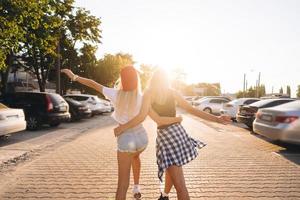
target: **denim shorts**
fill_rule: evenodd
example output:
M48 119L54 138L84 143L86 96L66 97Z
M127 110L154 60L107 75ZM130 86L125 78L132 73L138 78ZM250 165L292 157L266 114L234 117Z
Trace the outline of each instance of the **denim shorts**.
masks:
M145 128L141 125L139 125L131 129L129 129L122 133L117 139L118 147L118 151L123 152L134 153L143 150L147 147L148 141L148 139L147 134Z

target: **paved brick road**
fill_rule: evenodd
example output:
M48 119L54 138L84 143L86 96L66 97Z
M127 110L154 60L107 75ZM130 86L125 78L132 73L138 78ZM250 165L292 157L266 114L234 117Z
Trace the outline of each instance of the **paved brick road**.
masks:
M191 195L191 199L234 199L238 200L249 199L289 199L293 200L300 199L300 167L275 153L281 148L252 135L241 129L233 126L212 125L208 126L186 115L184 119L184 125L193 137L202 139L209 145L200 151L200 155L196 160L185 166L186 181ZM116 188L117 175L117 169L115 152L116 146L112 131L113 125L109 119L99 124L99 128L88 133L58 148L43 154L27 164L17 167L16 171L12 173L8 186L0 188L0 199L98 199L102 200L113 199ZM148 119L144 124L149 132L150 144L142 156L142 174L141 181L144 199L155 200L159 193L159 183L156 175L157 170L155 162L155 125ZM131 199L131 188L126 199ZM176 199L173 191L170 199Z

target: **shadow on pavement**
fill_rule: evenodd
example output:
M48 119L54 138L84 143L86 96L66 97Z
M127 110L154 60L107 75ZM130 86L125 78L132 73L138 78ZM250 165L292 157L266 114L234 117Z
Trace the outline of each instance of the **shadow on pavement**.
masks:
M274 152L281 156L298 165L300 165L300 144L292 144L279 141L277 141L271 140L256 133L249 129L248 129L252 135L258 138L273 144L279 146L283 148L283 149L276 152Z
M54 131L65 129L64 124L62 124L57 127L52 127L45 125L44 125L38 130L33 131L29 131L27 130L12 134L7 137L1 137L0 140L0 147L2 147L20 142L21 142L35 138L48 134L52 133ZM84 123L84 120L80 121L75 122L77 123ZM73 122L68 122L71 123L75 123Z
M278 142L274 143L286 149L282 150L281 150L278 152L277 153L282 156L298 165L300 165L300 145L293 144L289 144L281 142Z

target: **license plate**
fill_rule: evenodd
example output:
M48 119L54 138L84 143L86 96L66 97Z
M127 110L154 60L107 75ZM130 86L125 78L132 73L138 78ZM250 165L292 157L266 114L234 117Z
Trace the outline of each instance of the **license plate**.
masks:
M261 118L261 120L267 121L271 122L272 120L272 116L270 115L262 115Z

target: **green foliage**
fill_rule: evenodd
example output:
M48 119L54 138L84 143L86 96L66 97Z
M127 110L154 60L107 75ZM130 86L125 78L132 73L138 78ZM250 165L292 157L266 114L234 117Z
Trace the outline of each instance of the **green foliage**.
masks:
M156 69L156 67L154 66L143 64L140 67L141 72L140 76L142 89L145 89L147 87L148 83L150 81L150 77L151 78L153 73Z
M88 77L91 78L100 83L106 86L113 87L115 82L118 80L121 67L133 64L133 60L131 55L127 54L119 53L114 55L110 54L106 54L103 58L98 61L95 68L95 72L92 76Z
M201 95L206 96L217 96L221 95L221 88L220 83L199 83L194 86L197 88L202 88L203 90L203 94Z
M283 88L281 87L279 91L280 94L283 94Z
M255 88L251 86L247 91L243 92L244 91L239 91L236 93L236 97L238 98L247 97L261 97L266 95L266 91L265 86L264 84L260 85L259 87L255 87Z
M41 92L45 90L45 85L47 80L55 80L55 73L51 73L55 70L56 65L55 61L60 58L64 67L71 66L78 71L87 71L88 75L92 73L96 63L95 53L96 51L96 46L89 43L95 44L100 42L101 36L101 31L99 28L101 21L84 9L73 7L74 0L41 0L37 1L27 0L2 0L0 3L0 67L1 75L3 75L5 68L10 67L6 61L9 55L14 58L16 55L24 61L23 67L35 74L39 84ZM84 44L80 50L76 45L77 42L83 42ZM85 66L88 70L82 70ZM61 47L58 53L58 47ZM53 76L49 77L49 73Z
M286 91L286 92L290 97L291 95L291 89L289 85L288 84Z

